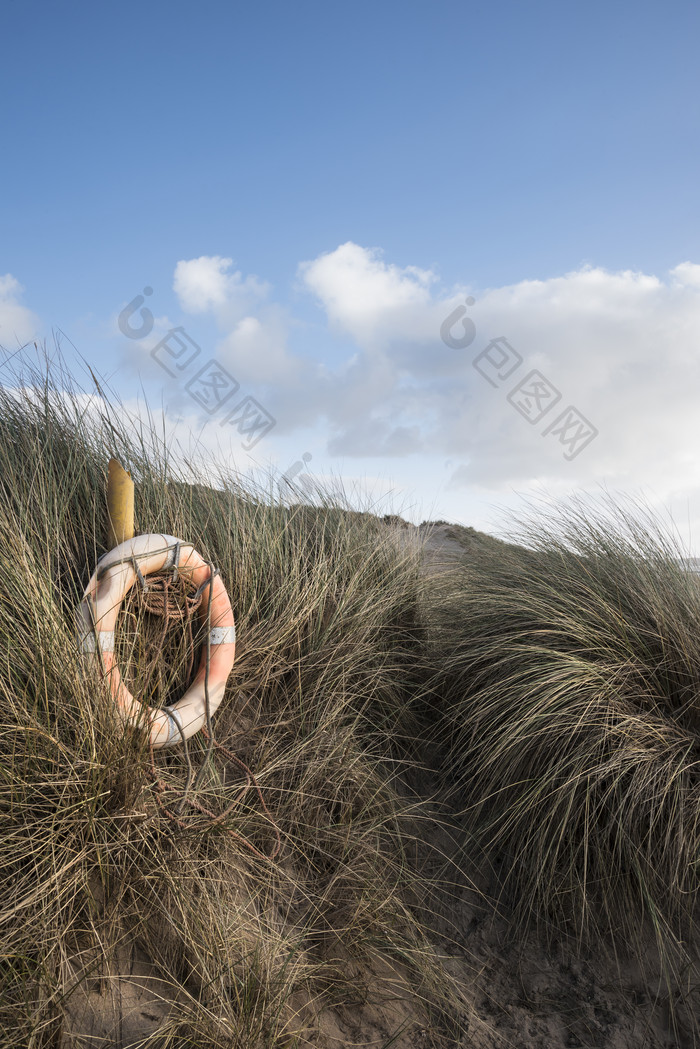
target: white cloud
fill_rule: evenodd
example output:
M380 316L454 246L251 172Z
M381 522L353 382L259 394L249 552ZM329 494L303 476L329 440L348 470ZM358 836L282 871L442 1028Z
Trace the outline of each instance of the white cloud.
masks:
M0 346L7 350L12 351L25 344L38 336L40 327L40 321L33 312L21 304L20 300L23 288L12 274L8 273L0 277Z
M246 315L239 321L218 347L218 359L240 379L253 382L278 384L288 382L298 376L303 366L301 361L290 354L287 348L288 321L285 314L277 307L267 307L260 316Z
M336 249L300 266L299 273L305 285L317 297L332 324L363 342L376 337L416 335L415 321L422 328L431 303L430 287L438 279L432 271L410 266L402 268L384 262L378 250L365 248L348 241Z
M700 287L700 264L694 264L689 262L685 262L678 265L671 270L671 274L679 284Z
M300 371L300 362L288 353L287 346L289 320L285 312L276 304L265 303L271 287L254 275L243 276L241 271L229 272L233 264L232 259L218 256L202 256L195 259L178 261L175 269L173 286L181 306L187 314L213 314L225 336L216 347L216 357L240 382L279 383L290 379Z
M675 269L668 280L630 271L615 273L588 268L546 281L527 282L486 292L475 307L480 335L505 335L524 358L524 364L497 390L482 382L480 416L460 419L455 412L446 427L450 449L470 458L455 474L455 479L468 484L478 482L498 489L510 484L530 484L541 478L550 482L572 478L587 482L602 476L618 483L658 483L692 477L700 484L700 449L695 453L693 443L700 376L700 285L680 280ZM572 463L564 461L558 441L540 437L547 420L533 426L506 401L506 393L531 369L537 368L562 394L549 419L572 403L601 431L599 437ZM700 267L683 269L686 276Z
M241 271L229 272L233 264L233 259L219 256L203 256L194 259L178 261L175 270L173 288L184 311L191 314L213 313L224 326L234 323L255 304L263 300L269 292L269 286L253 275L243 276Z

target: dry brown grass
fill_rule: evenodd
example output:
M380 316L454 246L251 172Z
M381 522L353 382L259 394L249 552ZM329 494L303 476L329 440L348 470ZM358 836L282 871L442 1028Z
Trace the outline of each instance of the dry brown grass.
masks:
M424 1022L437 1043L449 1008L448 985L410 905L423 889L405 859L407 807L393 786L405 739L415 733L411 710L422 680L417 670L420 574L417 550L398 545L377 519L332 505L286 507L222 474L218 489L190 483L171 467L153 432L128 433L117 411L81 412L81 397L68 397L69 376L34 376L17 392L0 390L0 868L4 889L0 911L0 1041L4 1046L58 1046L77 1026L75 1002L116 980L130 950L148 959L166 1007L144 1045L255 1047L303 1044L330 1006L351 1002L358 1008L386 983L362 988L357 971L393 973L393 993L409 1002L412 1024ZM245 842L265 854L274 840L268 818L251 790L227 818L215 824L188 808L184 827L174 826L158 807L142 738L122 730L103 683L78 655L73 614L106 536L104 473L111 454L131 470L137 485L137 530L182 535L219 567L235 608L241 650L215 723L217 738L250 765L282 835L283 849L274 861L252 854ZM197 797L218 812L239 792L239 772L217 751ZM174 632L169 656L143 686L152 703L172 699L183 683L183 646ZM180 794L187 775L181 747L157 756L160 775ZM148 616L123 621L123 637L149 636ZM204 746L192 744L195 766L204 759Z

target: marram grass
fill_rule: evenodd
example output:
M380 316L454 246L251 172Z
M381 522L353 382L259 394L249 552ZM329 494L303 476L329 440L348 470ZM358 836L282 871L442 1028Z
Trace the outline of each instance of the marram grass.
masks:
M444 652L437 688L442 715L437 732L454 804L467 811L469 828L504 873L505 893L523 927L533 917L550 937L568 933L589 944L643 951L643 936L652 929L666 969L680 970L695 958L697 904L700 870L700 579L684 566L685 550L677 535L641 505L606 498L601 505L582 498L519 522L518 545L494 544L464 561L437 599L435 642Z
M0 875L0 1045L56 1046L80 1028L71 1007L80 986L102 994L135 949L149 958L164 1000L176 1003L146 1045L250 1048L307 1044L323 1011L345 1001L359 1008L377 989L358 982L354 965L395 973L393 992L410 1000L438 1045L449 1005L448 983L409 903L424 891L404 856L409 841L404 803L394 787L397 755L415 730L411 709L420 686L416 666L420 635L418 550L399 546L370 514L348 513L330 499L316 506L282 505L223 471L215 489L177 473L154 429L133 429L102 399L96 411L63 374L33 372L0 391ZM251 790L225 820L213 824L192 809L184 827L173 826L158 806L140 733L123 730L105 686L78 654L74 633L75 608L107 538L105 476L112 454L136 481L136 530L179 535L218 565L232 600L240 643L236 664L215 723L216 737L252 768L282 837L282 851L273 861L252 853L268 853L274 839L268 818ZM175 699L184 686L184 647L175 630L159 673L146 673L145 692L154 703ZM237 771L217 757L202 785L205 803L221 811L242 785ZM181 748L156 756L159 775L177 794L188 774ZM161 633L144 615L125 612L123 651ZM192 760L201 763L205 746L192 742ZM123 667L132 682L143 668Z
M455 1044L469 1010L416 915L429 915L431 886L415 872L420 805L406 803L399 772L406 761L441 754L444 794L463 815L468 834L502 873L517 938L534 919L546 934L642 955L650 928L675 989L696 963L700 826L700 581L682 565L683 545L651 515L630 504L609 503L603 512L582 500L538 515L511 546L469 535L470 554L452 572L422 574L419 548L370 514L351 511L338 493L292 504L222 468L214 482L196 465L178 471L156 425L131 426L101 387L88 399L59 367L20 374L0 392L0 990L0 1046L62 1047L76 1024L74 1004L81 987L103 996L135 951L148 958L165 1004L172 1005L143 1046L269 1049L314 1043L322 1016L334 1008L358 1010L375 995L407 1000L435 1046ZM140 734L123 730L106 689L77 653L74 611L108 537L104 480L113 455L136 481L136 531L178 534L218 565L232 601L239 639L236 664L215 723L217 738L253 769L282 837L282 851L272 861L259 858L275 843L271 824L252 790L217 824L191 809L182 829L163 816ZM142 658L162 628L128 601L120 623L120 663L132 688L156 705L177 698L185 685L186 643L173 627L156 662ZM241 776L218 754L197 790L204 805L219 812L240 792ZM177 748L157 756L158 775L176 800L188 780L185 759ZM192 741L192 760L199 768L205 744ZM458 882L457 855L444 858Z

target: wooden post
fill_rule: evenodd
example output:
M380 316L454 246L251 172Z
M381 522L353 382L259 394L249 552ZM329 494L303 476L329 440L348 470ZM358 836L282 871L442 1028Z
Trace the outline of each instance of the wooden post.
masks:
M107 495L108 517L108 549L111 549L125 541L134 537L134 484L129 473L114 459L110 459L108 469Z

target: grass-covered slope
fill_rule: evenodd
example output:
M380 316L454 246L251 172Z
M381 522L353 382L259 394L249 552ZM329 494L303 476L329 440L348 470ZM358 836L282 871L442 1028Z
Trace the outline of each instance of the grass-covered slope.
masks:
M411 729L410 705L417 692L419 562L416 548L400 547L374 518L328 507L284 507L223 476L218 490L178 478L151 434L130 437L108 412L85 414L49 382L22 393L0 390L0 875L0 1044L17 1046L70 1045L70 1036L87 1030L130 958L144 959L163 1008L140 1022L144 1045L255 1047L306 1044L334 1006L359 1011L376 996L412 1002L400 1023L412 1028L421 1014L439 1041L439 1022L428 1023L429 1005L443 995L433 957L407 903L419 888L403 859L402 806L392 786L391 754ZM254 789L244 794L228 816L215 822L186 802L181 827L164 814L159 789L172 809L185 787L188 771L181 748L156 755L157 787L140 733L123 730L103 681L76 650L74 612L106 539L105 470L110 454L119 458L136 480L137 531L180 535L218 566L232 601L241 645L216 724L216 738L253 770L283 845L273 860L274 831ZM194 798L217 815L239 796L243 777L222 751L215 751L212 768ZM144 685L151 702L173 701L185 683L182 661L165 659ZM157 641L162 628L140 612L137 632ZM196 769L204 758L203 742L189 748ZM124 666L134 681L139 668Z
M469 964L468 861L479 855L503 876L513 939L526 946L533 917L550 939L641 953L651 927L666 967L668 1009L697 981L697 905L700 860L700 580L685 569L681 544L651 516L618 505L600 513L584 501L540 515L510 544L460 526L419 527L348 510L341 502L289 505L227 473L176 472L154 429L126 428L123 413L70 389L70 376L48 372L0 389L0 1018L0 1046L68 1048L119 1044L164 1049L264 1049L370 1043L404 1049L419 1045L501 1045L479 1029L468 1000L479 975ZM237 660L214 724L218 748L208 763L203 737L151 758L139 732L123 728L106 684L75 643L75 610L107 538L105 476L111 455L131 471L136 483L137 531L180 535L218 566L234 607L238 637ZM154 706L176 700L187 683L189 642L181 625L163 626L130 594L119 622L118 662L133 692ZM411 801L400 772L412 763L412 782L442 790L434 808ZM238 760L254 771L261 793L247 789ZM437 959L436 946L451 955L450 977ZM686 1045L700 1033L691 1015ZM501 948L480 938L489 958ZM416 873L422 863L435 884Z
M444 588L434 611L440 625L434 640L445 654L437 688L442 715L437 732L446 754L445 766L457 806L469 810L469 827L506 873L510 898L523 921L534 916L551 935L564 931L626 950L640 942L643 926L651 924L669 965L693 957L700 862L700 579L681 566L684 549L672 532L638 507L610 504L601 508L579 499L563 511L536 515L519 534L524 545L481 544Z

